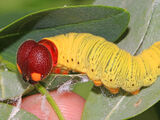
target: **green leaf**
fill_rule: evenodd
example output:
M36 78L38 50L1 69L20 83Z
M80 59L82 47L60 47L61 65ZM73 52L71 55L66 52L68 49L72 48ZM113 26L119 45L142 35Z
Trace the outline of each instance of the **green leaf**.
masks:
M28 39L34 39L38 41L44 37L54 36L55 35L63 33L74 32L85 32L90 33L104 37L111 41L113 41L117 40L127 27L129 19L129 13L123 9L119 8L100 6L81 6L77 7L68 7L53 9L48 10L31 14L24 17L9 25L0 31L0 41L4 44L0 44L0 52L4 59L15 64L16 57L16 52L19 45L24 41Z
M4 27L5 26L15 20L19 18L24 16L25 15L42 9L51 8L67 6L70 6L86 4L90 4L95 0L44 0L46 1L40 0L42 1L36 0L22 0L24 1L14 0L15 1L9 0L11 1L5 1L1 2L0 7L0 28Z
M89 82L80 82L76 84L73 86L73 90L72 91L78 94L85 99L87 99L91 90L93 86L93 82L91 81L87 81Z
M160 104L158 103L156 104L146 111L139 115L130 119L131 120L152 120L154 117L154 120L159 120L160 119L159 112L159 106Z
M0 99L3 100L16 97L20 96L25 91L28 86L28 84L24 83L24 82L21 77L16 74L17 73L6 71L0 71Z
M0 118L4 120L8 120L9 117L14 107L14 106L9 105L4 103L0 103ZM30 113L25 111L26 110L21 110L19 111L18 111L16 115L11 119L14 120L18 120L16 119L23 120L21 119L26 120L39 120L37 117Z
M0 55L0 65L2 68L6 68L7 70L7 67L10 71L17 72L17 68L16 65L6 60L4 60Z
M88 97L85 107L82 119L85 120L96 120L100 119L105 120L111 120L124 119L132 117L137 115L141 113L150 107L154 104L159 101L160 97L160 78L158 78L158 80L152 86L142 89L138 95L130 95L121 93L115 96L113 95L108 95L107 93L103 94L102 95L100 90L95 90L100 93L98 94L94 91L92 91ZM145 1L147 0L140 0L142 1L136 0L115 0L117 1L109 0L96 0L95 4L111 5L126 8L130 13L131 18L131 22L129 24L129 30L123 40L118 43L118 44L121 48L125 49L133 54L137 51L139 52L143 49L145 49L149 46L156 41L158 41L159 36L160 38L160 33L159 28L160 24L159 20L160 18L159 14L160 10L160 1L158 0L153 1L151 0ZM139 46L141 48L138 50Z

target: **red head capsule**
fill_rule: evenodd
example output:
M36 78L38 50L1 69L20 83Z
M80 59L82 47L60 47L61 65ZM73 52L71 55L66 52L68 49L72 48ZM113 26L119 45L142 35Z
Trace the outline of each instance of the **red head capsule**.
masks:
M23 79L26 81L28 81L33 84L36 83L47 76L51 71L53 66L53 63L56 63L53 60L53 56L51 54L50 50L48 50L48 48L41 44L37 43L36 42L32 40L29 40L25 42L19 47L17 54L17 65L19 72L23 75ZM57 60L56 61L57 63Z
M58 51L56 45L52 42L46 39L44 39L38 42L38 43L45 46L49 51L51 55L53 64L53 67L55 67L57 63L58 57Z

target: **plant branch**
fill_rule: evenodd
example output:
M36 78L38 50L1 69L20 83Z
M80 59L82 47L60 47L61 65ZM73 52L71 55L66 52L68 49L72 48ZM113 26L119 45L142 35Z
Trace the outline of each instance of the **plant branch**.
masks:
M55 101L46 89L39 83L35 84L36 89L43 95L45 95L47 100L56 113L59 119L60 120L65 120L62 114Z

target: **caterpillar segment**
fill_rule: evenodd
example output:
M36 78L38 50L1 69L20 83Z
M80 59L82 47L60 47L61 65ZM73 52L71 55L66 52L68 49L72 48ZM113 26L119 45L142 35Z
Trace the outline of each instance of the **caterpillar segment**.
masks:
M107 52L105 51L102 52L101 50L101 55L98 56L96 52L95 51L94 49L90 54L89 57L91 57L87 59L89 59L89 67L87 68L89 68L87 72L87 73L90 77L88 78L95 80L100 80L101 77L103 73L101 72L104 68L103 64L104 62L102 60L103 57L107 57L103 55L106 55L103 53ZM99 50L97 46L97 51L99 51ZM94 55L95 52L95 57Z
M156 63L155 68L157 72L157 76L158 75L160 74L160 61L159 59L160 55L159 57L160 53L159 51L156 51L158 50L154 48L156 47L152 47L150 48L151 52L151 56L155 62ZM158 52L159 52L159 53L158 54Z
M159 61L160 54L160 50L159 52L158 48L154 47L150 48L153 49L155 52L155 56L156 58L154 59L157 59L157 63L158 75L160 74L160 59Z
M143 81L143 86L148 86L154 83L157 78L157 74L155 68L155 62L154 61L150 56L148 51L149 49L148 50L144 50L141 54L141 59L142 57L145 67L146 71Z
M109 60L108 59L105 66L104 64L104 71L106 72L102 73L102 82L106 88L110 88L114 89L119 88L119 81L118 79L116 83L116 79L114 78L116 78L116 74L114 74L114 70L112 68L114 64L114 60L117 55L119 52L118 48L117 50L112 50L114 51Z
M106 56L108 55L109 53L109 56L111 56L111 52L109 51L106 52L105 49L106 48L111 49L111 46L107 45L108 46L104 45L107 43L101 43L97 48L97 49L98 50L94 51L91 52L96 53L96 51L102 53L100 54L95 57L94 54L90 54L88 59L90 60L89 62L91 67L90 68L90 72L89 72L92 77L92 75L93 73L95 77L96 75L98 78L102 78L100 77L104 74L100 71L104 70L104 66L106 61L105 59L102 59L106 57L107 58L111 58ZM102 85L102 81L100 80L94 80L94 83L98 83L97 82L101 85ZM93 67L93 65L95 65L96 63L96 67ZM108 53L107 55L105 53ZM96 60L98 61L95 61ZM97 84L96 85L97 87Z
M103 68L105 60L104 62L103 57L105 57L104 55L106 54L103 54L107 52L104 50L105 46L103 45L106 43L101 43L101 45L100 43L98 47L97 45L97 49L92 49L95 47L93 46L89 53L87 57L88 62L90 63L89 66L90 70L89 68L90 72L89 72L91 77L92 75L93 77L93 74L99 78L100 78L101 75L102 77L102 72L101 72ZM102 81L100 80L96 80L98 79L94 80L93 81L96 86L100 86L102 85ZM103 53L95 56L93 55L95 54L91 54L91 50L93 53L96 53L96 51L101 53ZM94 68L93 65L94 65L96 64L96 65ZM108 48L109 50L109 45Z
M156 42L149 48L143 51L139 54L135 56L132 55L111 42L105 40L104 38L87 33L66 33L68 34L63 34L52 37L44 38L40 42L36 43L31 41L33 47L38 45L42 45L49 50L44 52L44 56L49 56L47 51L51 54L52 62L48 59L46 59L47 63L52 65L52 72L57 73L67 74L71 70L78 72L87 74L88 77L93 81L96 86L104 85L110 92L114 94L118 93L120 88L134 95L139 93L140 89L144 86L148 86L152 85L160 74L160 42ZM30 78L30 73L38 70L35 69L33 70L24 65L28 62L23 63L23 60L27 59L28 52L24 57L18 54L17 61L18 59L17 65L20 72L24 75L26 75L26 78ZM41 72L42 68L36 73L40 72L41 78L43 78L47 75L47 71ZM49 70L48 71L49 75L50 71L44 63L45 69ZM38 76L38 82L40 78L39 73L33 76ZM18 53L22 53L26 50L25 46L23 51ZM32 48L30 48L31 53L32 52ZM27 69L30 70L28 73ZM39 69L41 67L38 65Z

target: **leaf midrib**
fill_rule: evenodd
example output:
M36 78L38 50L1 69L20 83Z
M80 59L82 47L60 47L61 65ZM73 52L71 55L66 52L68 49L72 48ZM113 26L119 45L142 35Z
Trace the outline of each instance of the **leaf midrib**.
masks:
M142 38L137 47L135 50L136 51L132 54L135 55L136 55L141 47L143 43L143 42L146 38L150 25L152 20L155 9L155 3L156 5L155 1L152 5L152 9L150 19L149 18L148 22L145 33L144 34L142 37Z

